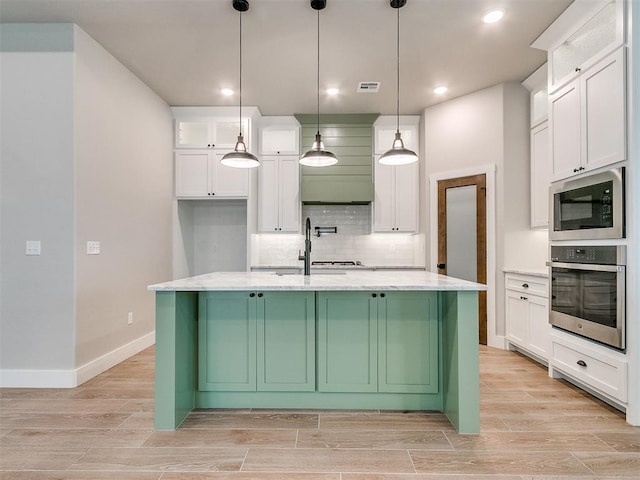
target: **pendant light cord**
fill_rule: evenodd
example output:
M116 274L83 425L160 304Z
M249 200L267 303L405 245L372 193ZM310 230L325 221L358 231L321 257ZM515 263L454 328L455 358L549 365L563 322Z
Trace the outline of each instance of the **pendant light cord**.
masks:
M240 115L239 130L239 135L242 136L242 12L239 12L239 73L239 111Z
M397 12L397 72L397 133L399 133L399 110L400 102L399 98L400 90L400 8L396 8Z
M319 134L319 129L320 111L319 107L320 101L320 92L319 88L320 80L320 70L319 72L320 66L320 10L317 10L317 134Z

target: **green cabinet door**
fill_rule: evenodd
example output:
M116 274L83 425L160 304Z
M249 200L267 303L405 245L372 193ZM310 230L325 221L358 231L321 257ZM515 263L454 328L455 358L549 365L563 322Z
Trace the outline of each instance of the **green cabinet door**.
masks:
M378 296L378 337L379 341L378 382L378 391L392 393L436 393L438 389L438 326L437 292L386 292Z
M256 339L257 311L256 294L247 292L202 292L199 296L198 328L199 366L199 389L203 391L256 391Z
M266 292L258 296L257 353L257 391L315 391L315 292Z
M317 292L318 339L318 392L377 392L377 299L369 292Z

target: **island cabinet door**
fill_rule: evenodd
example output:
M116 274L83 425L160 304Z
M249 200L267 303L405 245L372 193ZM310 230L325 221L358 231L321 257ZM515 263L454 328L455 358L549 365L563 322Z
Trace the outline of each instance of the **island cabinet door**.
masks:
M377 392L377 299L371 292L317 292L318 334L317 352L318 364L318 392Z
M315 391L315 292L258 292L257 359L257 391Z
M436 292L386 292L378 295L378 337L379 341L378 388L379 392L396 393L438 393L438 316Z
M204 292L199 295L198 331L199 369L199 389L203 391L256 391L256 350L257 304L254 293L246 292Z

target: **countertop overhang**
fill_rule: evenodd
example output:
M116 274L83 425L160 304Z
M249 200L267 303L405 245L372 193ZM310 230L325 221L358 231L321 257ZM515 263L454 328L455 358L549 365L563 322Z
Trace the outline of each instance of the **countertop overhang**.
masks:
M271 272L217 272L151 285L147 289L153 291L250 291L254 290L275 291L335 291L402 290L425 291L483 291L488 289L486 285L424 271L367 271L347 270L336 273L318 273L307 276L296 274L279 274Z

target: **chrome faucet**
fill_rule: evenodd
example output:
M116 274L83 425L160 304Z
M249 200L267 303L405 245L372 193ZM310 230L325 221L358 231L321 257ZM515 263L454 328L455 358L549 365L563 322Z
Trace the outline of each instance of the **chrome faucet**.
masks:
M310 219L308 216L306 220L305 233L305 251L304 256L299 249L299 254L298 261L304 261L304 275L309 277L310 273L310 268L311 236L311 226Z

